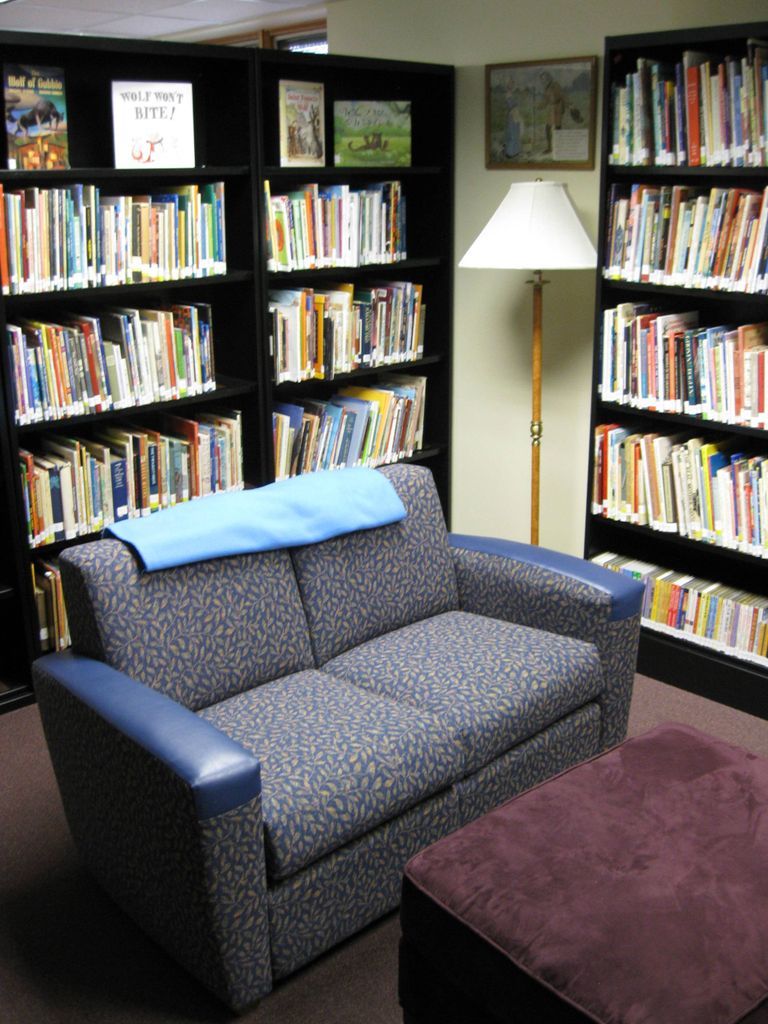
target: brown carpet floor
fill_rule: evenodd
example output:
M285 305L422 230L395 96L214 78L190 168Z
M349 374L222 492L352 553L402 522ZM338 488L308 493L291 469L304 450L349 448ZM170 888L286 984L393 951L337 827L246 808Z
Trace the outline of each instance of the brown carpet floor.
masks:
M401 1024L396 992L398 925L397 914L390 915L281 984L257 1009L237 1019L158 949L99 890L78 862L68 833L35 706L0 715L0 1023L7 1024L217 1024L238 1020L245 1024ZM630 719L630 735L638 735L662 721L682 721L768 757L768 723L638 675Z

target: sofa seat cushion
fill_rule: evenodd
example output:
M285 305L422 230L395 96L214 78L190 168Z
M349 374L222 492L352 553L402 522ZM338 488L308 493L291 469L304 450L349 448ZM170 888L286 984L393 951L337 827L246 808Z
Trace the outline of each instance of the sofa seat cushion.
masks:
M465 612L448 612L386 634L336 657L323 668L365 690L439 716L465 749L467 772L473 771L600 695L604 685L598 654L593 644Z
M312 862L400 813L464 775L464 752L440 720L428 712L358 688L318 671L308 670L263 685L203 710L199 714L257 756L261 763L263 812L268 876L274 881L286 878Z

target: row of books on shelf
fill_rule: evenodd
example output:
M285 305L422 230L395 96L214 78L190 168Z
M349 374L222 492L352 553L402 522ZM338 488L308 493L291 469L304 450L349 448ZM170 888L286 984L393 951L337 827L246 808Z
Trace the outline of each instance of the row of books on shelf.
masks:
M739 589L610 552L593 556L592 561L609 569L642 581L645 587L641 613L643 624L647 627L764 666L768 666L768 598Z
M61 573L57 559L36 559L31 566L33 587L34 591L37 615L40 647L42 652L62 650L69 646L71 641L61 579Z
M595 429L593 454L594 462L592 509L594 514L738 551L768 559L768 454L743 453L733 439L710 441L686 434L640 433L616 424L600 424Z
M768 430L767 386L768 382L768 322L699 326L698 310L667 313L652 311L650 305L639 303L624 303L603 312L598 391L602 400L642 409L696 416L708 420Z
M273 272L385 264L390 264L406 259L406 201L400 181L386 181L355 189L346 184L322 185L311 183L284 194L272 195L269 182L265 181L267 269Z
M275 382L292 381L296 382L314 378L331 379L334 375L365 367L373 367L416 360L422 356L426 307L422 300L424 286L408 281L394 281L362 287L349 283L337 283L324 288L275 289L269 292L269 309L272 319L271 343Z
M25 504L29 545L35 547L88 535L122 519L144 516L179 503L225 491L241 490L244 484L242 466L242 427L240 410L201 414L194 420L170 415L161 418L155 427L119 424L106 427L88 437L51 436L40 439L34 450L19 449L19 467Z
M54 321L20 320L5 325L11 356L16 424L23 425L189 397L216 390L211 306L206 303L174 304L166 309L109 308L94 315L68 312Z
M385 378L370 387L356 386L344 387L328 400L305 399L275 403L273 415L276 478L280 479L309 472L359 466L373 467L409 457L423 446L426 377L389 374Z
M61 187L7 189L0 186L0 281L4 293L11 295L202 277L226 272L226 227L224 182L170 186L162 193L135 195L105 195L97 185L78 183Z
M768 188L762 190L716 187L702 190L689 185L615 184L609 188L605 266L603 273L607 279L733 292L764 293L768 290Z
M679 61L662 61L642 56L637 58L635 70L611 85L611 139L609 161L613 165L688 166L765 166L768 162L768 42L749 39L744 55L719 57L693 50L684 50Z

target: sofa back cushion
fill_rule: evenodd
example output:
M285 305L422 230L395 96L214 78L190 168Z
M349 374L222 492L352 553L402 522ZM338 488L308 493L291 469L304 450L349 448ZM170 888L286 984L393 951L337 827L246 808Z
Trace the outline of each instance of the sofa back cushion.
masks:
M284 550L212 560L151 573L141 571L130 549L119 540L102 540L70 548L61 554L62 578L74 649L79 653L100 659L196 711L263 682L314 666L308 629L289 555Z
M406 508L406 519L387 526L354 533L319 544L292 549L291 553L308 621L314 653L318 666L353 646L392 630L458 607L458 591L443 513L431 473L426 468L409 465L396 465L379 470L391 481Z

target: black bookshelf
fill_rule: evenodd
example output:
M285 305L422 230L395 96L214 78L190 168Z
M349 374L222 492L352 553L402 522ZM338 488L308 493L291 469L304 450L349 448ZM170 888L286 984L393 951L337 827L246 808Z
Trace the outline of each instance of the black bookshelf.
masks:
M606 38L605 44L599 238L602 247L601 266L608 265L609 194L612 186L636 183L746 188L761 191L768 185L768 167L619 165L610 163L612 136L612 86L624 83L641 57L674 65L685 50L704 51L717 60L746 54L747 39L766 39L768 24L756 23ZM703 420L697 417L650 411L602 399L599 393L603 312L624 302L643 303L665 312L700 309L702 324L745 323L768 320L768 298L763 294L746 294L605 279L599 271L597 281L594 365L590 438L599 424L615 423L641 433L699 433L707 437L734 438L750 452L768 452L768 431ZM586 516L585 553L588 558L606 550L768 597L768 577L763 559L722 547L616 521L592 513L593 460L591 442L589 489ZM682 635L643 626L638 667L645 674L760 717L768 718L768 670L761 664L696 643Z
M260 177L269 181L273 196L313 181L321 184L348 184L352 189L383 180L400 180L407 203L407 259L391 264L346 268L267 273L265 257L261 261L261 292L266 296L270 288L323 287L328 281L342 281L364 286L370 281L403 280L422 284L427 312L423 359L394 366L371 367L337 375L330 381L311 380L297 384L282 383L271 390L274 400L329 397L341 385L370 383L391 371L426 376L424 446L411 457L433 471L446 516L449 516L453 265L453 156L454 68L447 66L415 62L336 56L305 55L273 50L257 51L258 94L261 113L259 148L261 163ZM334 100L411 101L412 155L411 166L334 167L333 110ZM325 167L280 167L278 92L280 79L323 83L325 107ZM265 332L271 330L265 302Z
M0 590L3 642L0 658L0 708L9 709L32 699L29 664L41 651L31 565L38 558L54 557L65 543L30 548L26 532L26 514L17 456L19 446L32 450L43 435L87 434L94 428L126 421L149 424L161 412L193 417L198 412L239 408L243 415L243 472L248 485L261 485L270 478L269 425L266 402L267 361L262 346L257 237L259 227L256 140L257 110L253 53L248 50L219 46L5 32L0 33L0 62L63 68L67 103L70 168L50 171L0 170L0 183L6 192L21 188L51 188L79 183L99 186L102 195L162 192L172 185L224 182L228 272L215 276L121 286L4 296L0 302L0 335L3 339L0 414L3 435L0 444ZM217 390L178 400L21 426L15 425L10 353L5 328L18 317L49 319L58 309L96 315L110 305L151 308L194 302L208 303L212 309ZM180 168L115 169L111 109L111 81L189 81L193 85L196 166ZM6 167L4 144L0 161Z
M423 359L382 368L361 369L328 382L314 381L298 386L303 394L322 397L341 384L368 382L387 370L420 374L427 378L424 442L409 460L427 465L433 471L445 512L449 515L453 232L453 68L440 65L329 56L323 57L223 46L0 31L0 62L62 68L66 86L70 169L52 170L5 170L5 146L0 146L0 184L5 191L81 184L98 186L103 194L132 195L166 190L173 185L225 182L227 273L202 278L0 296L0 423L0 604L3 610L0 667L0 711L34 700L29 667L41 648L31 567L36 558L54 558L71 540L30 548L17 449L33 450L42 435L87 435L94 429L128 420L140 427L162 412L192 417L197 413L237 407L243 416L243 467L246 486L260 486L274 479L272 408L287 388L273 385L267 296L270 285L344 279L364 284L370 278L422 282L428 310ZM165 402L24 425L15 424L11 354L5 327L19 317L47 320L59 309L95 315L108 305L148 308L195 302L211 304L214 328L216 391ZM361 183L399 178L407 198L408 259L391 266L270 275L265 266L263 180L282 188L309 181ZM113 80L193 82L196 167L137 170L114 168L110 86ZM332 114L334 98L410 100L413 108L412 162L410 167L357 169L333 167ZM279 167L278 84L282 77L324 82L326 106L326 167L304 169Z

